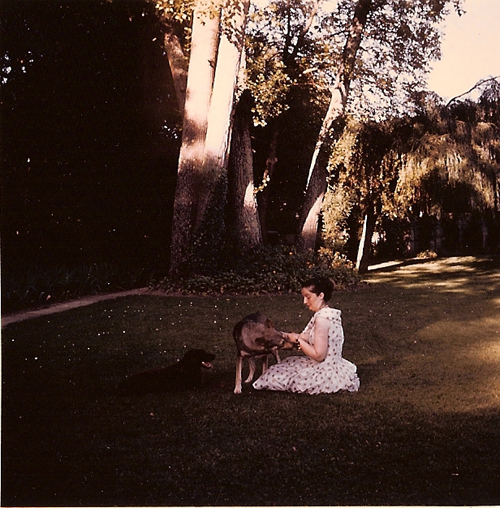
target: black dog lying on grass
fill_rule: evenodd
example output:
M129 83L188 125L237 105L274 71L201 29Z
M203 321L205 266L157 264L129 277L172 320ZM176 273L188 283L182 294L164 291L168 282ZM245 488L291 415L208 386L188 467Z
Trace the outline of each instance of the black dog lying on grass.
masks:
M119 384L118 389L118 393L122 395L144 395L150 393L169 392L202 387L202 368L209 369L213 367L211 363L217 356L202 349L194 349L186 352L183 358L174 364L161 368L147 371L136 374L129 377Z

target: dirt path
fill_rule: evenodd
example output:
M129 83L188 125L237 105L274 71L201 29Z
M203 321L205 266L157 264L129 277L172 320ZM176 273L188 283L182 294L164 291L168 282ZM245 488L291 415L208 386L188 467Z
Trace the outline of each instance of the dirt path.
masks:
M149 295L156 295L165 294L158 291L151 290L148 288L140 288L131 290L106 294L90 296L79 299L52 305L48 307L27 311L23 311L11 314L12 315L2 316L1 321L1 327L3 328L10 324L38 317L52 314L80 307L87 306L100 301L114 299L127 296L151 294Z

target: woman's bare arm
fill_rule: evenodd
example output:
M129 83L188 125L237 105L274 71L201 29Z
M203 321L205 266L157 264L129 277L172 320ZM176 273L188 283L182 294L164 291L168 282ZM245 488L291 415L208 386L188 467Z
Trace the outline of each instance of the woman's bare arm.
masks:
M292 333L288 334L289 338L294 342L299 342L301 350L309 357L317 361L322 361L326 358L328 347L328 335L330 324L328 319L318 316L314 326L314 343L312 346L307 340L307 335Z

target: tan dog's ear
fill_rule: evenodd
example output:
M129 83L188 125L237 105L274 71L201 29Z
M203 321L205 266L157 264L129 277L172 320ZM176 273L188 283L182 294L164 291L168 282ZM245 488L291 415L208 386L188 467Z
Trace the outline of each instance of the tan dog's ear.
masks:
M265 324L266 327L268 328L272 328L274 327L273 324L270 319L266 319Z

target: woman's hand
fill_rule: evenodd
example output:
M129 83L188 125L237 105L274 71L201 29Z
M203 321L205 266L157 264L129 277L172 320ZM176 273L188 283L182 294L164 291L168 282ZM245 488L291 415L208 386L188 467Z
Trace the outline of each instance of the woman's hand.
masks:
M297 333L292 332L287 334L287 338L288 342L293 343L291 344L296 344L300 336L298 333Z
M291 350L296 348L298 334L294 333L289 333L283 332L283 335L285 339L285 343L284 344L283 349L287 350Z

